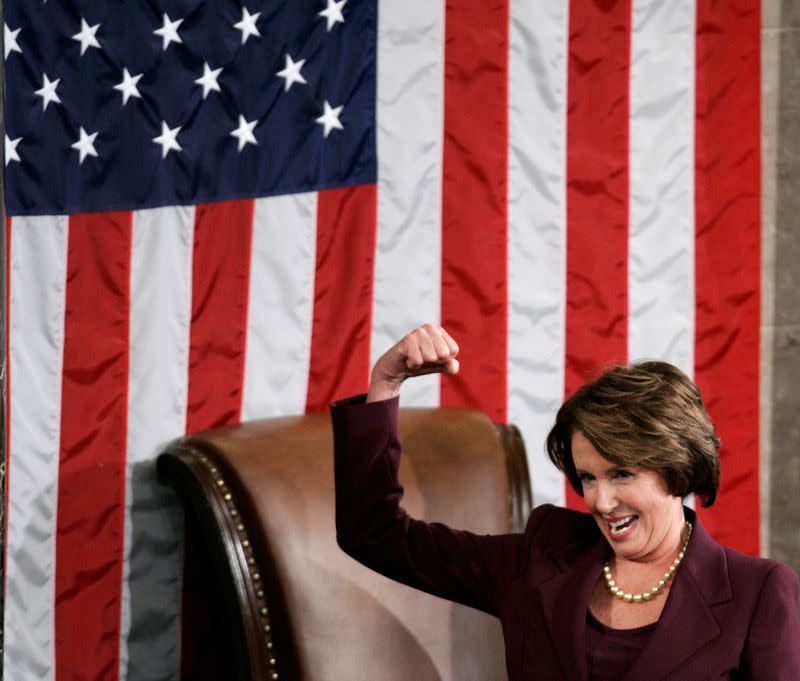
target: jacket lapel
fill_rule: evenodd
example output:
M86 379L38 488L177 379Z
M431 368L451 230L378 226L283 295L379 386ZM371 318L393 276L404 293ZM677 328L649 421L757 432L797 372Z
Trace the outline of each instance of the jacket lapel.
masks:
M586 635L586 614L591 593L601 574L603 564L610 550L604 539L600 538L589 549L579 546L567 547L554 557L562 571L539 586L539 590L545 621L565 678L571 681L588 681L585 639Z
M670 589L664 609L651 637L642 653L622 681L659 680L680 666L706 644L720 635L721 631L712 611L711 605L730 600L732 596L724 551L705 531L695 517L693 534L680 568Z

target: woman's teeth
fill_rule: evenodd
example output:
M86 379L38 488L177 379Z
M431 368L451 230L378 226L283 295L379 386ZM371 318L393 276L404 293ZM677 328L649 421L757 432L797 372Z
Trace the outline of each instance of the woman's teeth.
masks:
M609 521L610 531L612 535L616 534L620 534L627 530L637 518L639 516L632 515L616 521Z

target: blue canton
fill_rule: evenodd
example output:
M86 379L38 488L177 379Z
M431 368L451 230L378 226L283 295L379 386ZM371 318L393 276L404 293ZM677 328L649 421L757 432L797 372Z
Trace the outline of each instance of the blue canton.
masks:
M137 0L12 0L5 2L5 47L6 203L8 215L65 214L94 211L127 210L312 191L375 182L376 0L162 0L154 3Z

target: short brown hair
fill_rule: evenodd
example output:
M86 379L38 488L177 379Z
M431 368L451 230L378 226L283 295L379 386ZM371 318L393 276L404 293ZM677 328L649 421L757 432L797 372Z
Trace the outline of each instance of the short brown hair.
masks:
M698 387L679 368L665 362L648 361L609 369L593 382L585 385L563 403L557 414L555 424L548 435L546 445L550 459L567 476L576 493L583 495L582 484L576 472L570 442L575 431L581 431L602 456L619 466L636 466L655 471L661 475L670 494L682 497L694 492L701 500L704 507L712 506L716 498L719 485L719 454L720 440L706 411Z

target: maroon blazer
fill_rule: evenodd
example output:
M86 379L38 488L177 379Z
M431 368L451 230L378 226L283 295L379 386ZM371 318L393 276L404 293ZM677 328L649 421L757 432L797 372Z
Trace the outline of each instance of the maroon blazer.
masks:
M344 551L365 565L393 579L441 597L472 606L500 618L504 634L509 681L588 681L585 643L588 602L611 550L590 515L546 505L533 511L523 534L483 536L409 518L400 506L403 489L396 479L401 455L396 426L398 399L362 405L363 396L333 404L337 540ZM790 567L775 561L749 557L715 543L689 508L685 511L695 525L685 557L668 593L666 605L640 657L621 681L800 681L800 624L797 617L798 577Z

